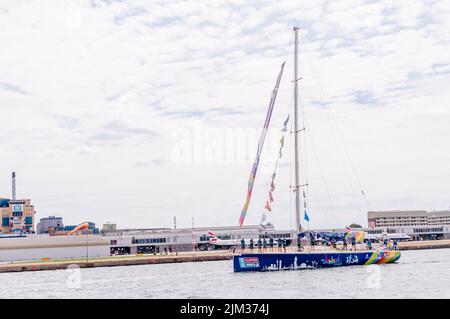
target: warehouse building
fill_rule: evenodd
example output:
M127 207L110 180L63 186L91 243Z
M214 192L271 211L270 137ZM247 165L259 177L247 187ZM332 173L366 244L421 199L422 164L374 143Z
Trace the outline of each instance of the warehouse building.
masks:
M53 236L46 234L39 235L37 234L28 234L12 235L0 235L0 262L5 262L25 260L42 260L66 258L81 258L104 257L110 255L110 242L104 238L94 235Z
M42 234L51 232L52 230L57 231L64 230L64 226L63 221L61 217L52 216L48 216L50 217L41 218L39 223L38 223L36 227L36 231L38 234Z

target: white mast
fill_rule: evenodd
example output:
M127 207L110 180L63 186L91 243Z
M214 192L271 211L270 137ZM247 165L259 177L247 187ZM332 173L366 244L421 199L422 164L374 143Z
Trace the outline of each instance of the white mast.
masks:
M295 225L295 234L296 238L293 240L297 241L298 240L297 236L301 229L300 197L300 189L299 166L299 146L298 148L299 140L299 132L302 131L298 129L298 82L300 79L298 76L298 35L299 27L295 27L293 28L295 35L295 41L294 64L294 133L294 151L295 173L295 183L294 187L295 199L295 210L296 214Z

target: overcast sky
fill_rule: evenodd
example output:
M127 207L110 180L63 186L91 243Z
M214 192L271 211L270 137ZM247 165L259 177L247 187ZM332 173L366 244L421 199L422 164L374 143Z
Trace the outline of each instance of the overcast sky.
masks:
M17 197L33 199L38 219L50 215L62 216L68 225L88 220L98 223L115 222L120 227L172 227L173 216L177 216L178 227L190 227L192 216L198 226L236 225L245 200L247 184L258 136L280 65L287 57L287 63L247 218L246 224L258 224L268 190L282 122L292 108L293 24L300 26L300 71L302 78L300 93L306 128L302 141L302 180L309 183L310 227L334 227L356 222L366 224L367 210L398 209L447 209L450 204L448 185L450 176L450 4L446 1L337 1L167 1L85 1L50 1L0 0L0 197L11 197L10 173L17 171ZM287 143L276 180L275 201L269 219L278 228L289 228L291 224L289 143Z

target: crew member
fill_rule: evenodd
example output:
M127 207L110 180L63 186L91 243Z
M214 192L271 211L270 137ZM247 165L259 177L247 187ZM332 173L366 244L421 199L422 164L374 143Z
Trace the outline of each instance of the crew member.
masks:
M243 237L240 242L241 246L241 250L244 251L245 251L245 245L246 247L245 240Z
M315 239L313 233L310 233L310 241L311 249L314 250L315 242L316 244Z
M356 251L356 239L357 238L353 237L351 242L352 244L352 250Z
M298 251L302 251L303 249L301 243L302 235L299 233L297 237L297 247Z
M337 249L336 244L336 240L333 236L331 239L332 249Z
M280 253L282 250L282 239L279 237L277 240L277 249Z

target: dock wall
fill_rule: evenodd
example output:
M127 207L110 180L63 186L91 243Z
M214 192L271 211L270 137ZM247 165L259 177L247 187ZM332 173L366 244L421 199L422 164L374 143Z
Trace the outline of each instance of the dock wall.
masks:
M433 240L431 241L423 241L403 242L399 242L398 245L399 250L416 250L429 249L433 249L450 248L450 240Z
M77 266L81 268L106 267L139 265L154 264L179 263L184 262L216 261L221 260L232 260L232 255L229 251L217 253L209 253L189 254L166 256L154 256L150 255L136 256L124 256L104 258L92 258L88 260L84 259L82 260L78 259L58 261L27 262L3 264L0 264L0 273L5 272L37 271L42 270L49 270L66 269L69 267Z

